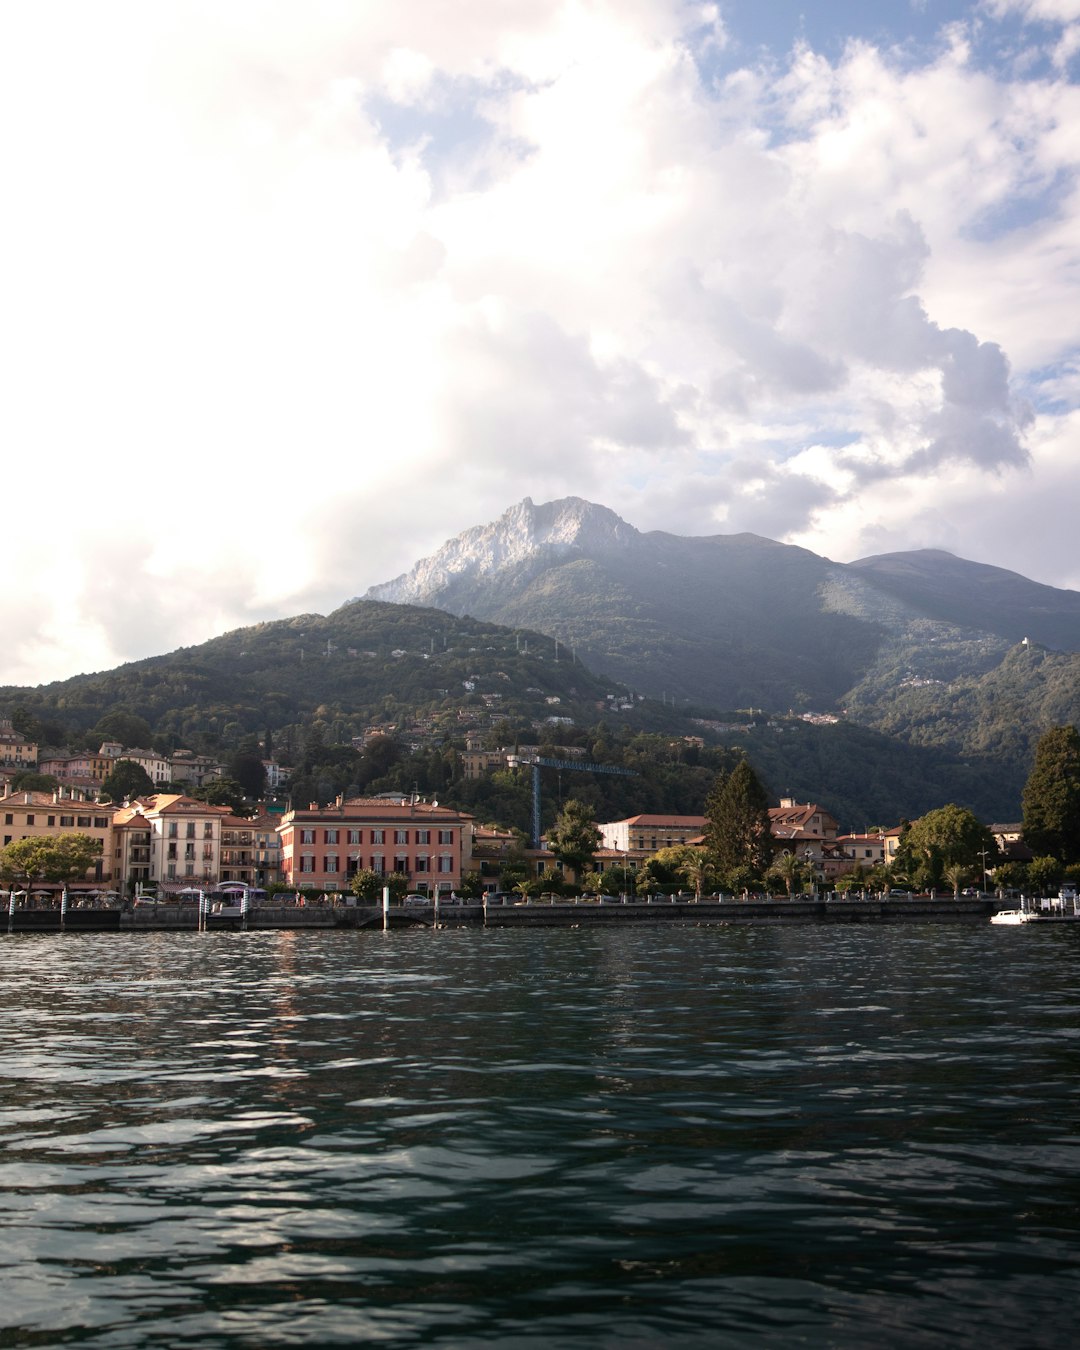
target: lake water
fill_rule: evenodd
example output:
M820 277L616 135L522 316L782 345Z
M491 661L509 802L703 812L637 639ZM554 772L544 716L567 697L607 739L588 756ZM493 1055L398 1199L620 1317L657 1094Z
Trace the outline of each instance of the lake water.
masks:
M0 937L0 1346L233 1347L354 1344L480 1346L1075 1346L1080 1313L1080 926L1004 929L984 925L739 927L139 935Z

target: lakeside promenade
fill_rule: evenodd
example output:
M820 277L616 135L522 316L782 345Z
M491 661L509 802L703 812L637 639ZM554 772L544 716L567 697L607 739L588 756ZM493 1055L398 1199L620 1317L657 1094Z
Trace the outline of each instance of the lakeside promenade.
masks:
M425 906L391 905L384 918L382 906L333 904L303 906L263 904L251 908L245 916L237 912L207 914L203 925L208 932L339 929L436 927L444 929L473 926L506 928L565 927L605 927L632 924L826 924L984 921L1004 905L994 897L891 897L883 895L865 899L849 897L802 899L696 899L658 897L651 900L533 900L510 903L459 902ZM14 934L39 933L198 931L199 905L162 902L121 909L71 909L63 916L55 909L16 908L8 917L7 931Z

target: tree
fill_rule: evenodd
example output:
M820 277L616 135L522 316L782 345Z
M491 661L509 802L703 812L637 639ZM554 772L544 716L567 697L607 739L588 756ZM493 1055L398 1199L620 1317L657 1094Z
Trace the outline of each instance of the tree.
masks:
M601 834L594 821L591 809L583 802L575 798L567 800L561 812L547 834L548 848L558 861L578 875L592 864L601 842Z
M565 895L566 889L566 883L562 872L557 867L551 866L543 871L538 878L540 894L553 894L559 896Z
M259 801L265 792L266 773L262 758L253 752L239 751L229 759L226 770L226 777L239 784L245 796L252 801Z
M813 873L812 865L803 862L793 853L784 851L775 858L768 870L767 877L781 881L789 897L795 892L796 886L800 886L807 873L812 877Z
M1033 858L1027 869L1028 881L1032 889L1041 895L1058 889L1063 869L1060 859L1053 856L1046 855Z
M703 848L689 848L678 869L681 877L694 891L696 899L700 899L704 890L713 888L717 881L715 864L709 854Z
M961 863L952 863L945 867L942 874L944 879L952 888L954 898L959 896L961 888L969 875L969 869Z
M381 898L383 889L389 886L391 899L395 902L400 901L409 891L409 879L406 874L397 872L381 873L366 869L359 869L354 875L350 883L350 888L357 898L369 902L378 902Z
M114 766L102 784L102 795L115 802L126 800L154 793L155 785L146 770L132 760L122 758L117 760Z
M469 900L481 899L485 887L480 872L476 871L468 871L462 875L458 889L458 893L461 898Z
M39 882L71 882L84 880L86 873L102 853L102 842L84 834L78 833L56 837L42 836L25 838L14 841L0 850L0 876L8 883L20 882L29 885Z
M635 874L633 869L620 864L604 869L597 874L597 883L600 893L612 895L628 894L634 886Z
M118 742L125 747L148 747L152 734L150 724L140 716L120 711L114 711L103 716L89 734L100 743L104 741Z
M59 785L58 779L51 775L39 773L31 769L24 769L15 773L12 778L9 787L10 792L31 791L40 791L51 792L56 790Z
M718 777L705 805L706 824L705 833L706 843L719 871L730 887L734 874L741 869L749 869L757 878L762 875L770 863L775 845L771 832L766 791L749 763L743 758L729 774Z
M1024 890L1028 883L1028 863L1016 861L1008 861L995 868L993 880L996 889L1001 892L1007 889Z
M209 780L200 787L192 788L189 795L210 805L227 806L234 815L245 817L254 814L257 809L251 806L247 801L243 787L237 781L227 778Z
M898 869L905 871L921 886L939 887L947 869L954 865L969 869L982 868L984 857L988 868L994 866L998 857L997 843L990 831L968 810L955 804L949 804L930 812L913 823L908 831L902 835L896 858Z
M1080 733L1074 725L1051 728L1041 736L1036 748L1033 766L1022 795L1024 841L1034 852L1053 856L1066 863L1080 861Z

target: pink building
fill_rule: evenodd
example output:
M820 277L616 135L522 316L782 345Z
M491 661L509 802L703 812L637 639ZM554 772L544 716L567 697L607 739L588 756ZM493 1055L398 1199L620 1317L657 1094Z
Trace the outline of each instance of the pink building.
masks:
M278 829L281 839L281 878L286 885L329 891L346 889L357 870L370 870L380 874L396 872L409 876L411 890L423 894L449 893L460 886L463 874L471 865L473 817L444 807L404 798L389 800L379 798L339 801L333 805L286 812Z

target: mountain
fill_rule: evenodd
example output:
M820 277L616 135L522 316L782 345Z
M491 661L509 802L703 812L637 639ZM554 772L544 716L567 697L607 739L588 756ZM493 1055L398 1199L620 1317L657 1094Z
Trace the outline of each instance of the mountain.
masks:
M704 707L831 713L901 740L967 757L984 757L983 770L998 776L1017 801L1037 736L1048 726L1080 719L1080 594L1036 584L1014 573L931 550L885 555L846 565L751 534L686 538L662 532L641 533L606 508L571 498L538 506L527 498L491 524L466 531L401 577L368 591L368 598L430 606L546 633L573 647L590 666L652 697L671 697Z
M760 707L771 709L832 707L870 666L885 629L826 601L838 566L810 552L750 534L686 538L662 532L641 533L606 508L571 498L537 507L527 498L490 525L466 531L405 575L367 591L368 599L429 606L510 626L526 626L559 638L593 668L645 693L721 708Z
M1026 637L1044 646L1065 651L1080 651L1080 594L1036 583L1018 574L998 567L966 561L945 551L924 549L876 556L854 561L849 567L863 575L877 590L890 594L929 617L997 634L1015 643Z
M481 818L527 824L527 791L519 785L456 777L454 750L470 726L496 738L565 738L593 760L639 766L641 779L576 775L574 786L606 820L640 811L699 811L712 778L732 753L746 752L774 794L821 800L850 826L892 822L953 800L989 819L1015 818L1036 738L1048 726L1080 721L1077 596L941 553L894 554L846 565L751 534L694 538L637 530L603 507L570 498L538 507L526 499L493 523L464 533L406 574L325 616L313 614L252 626L173 653L36 688L0 688L0 715L34 721L38 740L85 744L116 713L141 720L155 743L227 754L270 734L277 757L303 767L296 790L324 796L356 784L445 792ZM392 782L373 761L360 765L350 743L373 727L396 731L399 757L413 741L426 747L419 758L392 760Z
M144 720L157 740L189 746L234 750L242 738L272 730L285 759L288 739L298 744L313 721L322 724L326 738L346 744L374 724L407 731L412 724L444 718L456 734L463 713L472 710L481 724L492 711L510 717L538 720L560 713L580 721L595 719L597 709L617 687L570 660L558 660L551 641L536 632L518 633L470 618L458 619L441 612L360 600L345 605L328 616L312 614L250 626L168 654L30 689L0 687L0 716L20 708L38 719L60 722L69 733L87 732L116 710Z
M1004 569L971 563L936 549L890 554L841 565L806 550L749 534L684 537L662 532L641 533L605 507L570 498L538 506L526 498L493 523L463 532L406 574L366 592L369 599L430 606L499 623L533 627L577 648L592 666L652 695L667 693L713 706L829 707L858 685L900 637L910 653L949 641L967 646L955 671L983 672L1024 636L1047 647L1080 652L1080 594L1037 584Z

